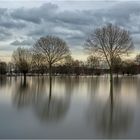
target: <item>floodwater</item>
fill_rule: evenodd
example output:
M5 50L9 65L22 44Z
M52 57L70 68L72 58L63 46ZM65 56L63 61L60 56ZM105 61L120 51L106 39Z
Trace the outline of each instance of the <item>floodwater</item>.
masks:
M113 102L111 102L110 91L109 76L95 76L91 77L87 76L83 76L79 77L52 77L52 87L50 91L49 81L48 77L27 77L26 82L20 77L1 77L0 80L0 138L140 138L140 76L135 76L114 77L113 90Z

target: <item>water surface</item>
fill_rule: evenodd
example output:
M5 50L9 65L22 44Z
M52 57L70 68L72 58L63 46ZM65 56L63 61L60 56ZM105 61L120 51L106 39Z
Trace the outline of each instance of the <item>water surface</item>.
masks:
M113 103L111 103L110 96L109 76L95 76L91 77L87 76L82 76L80 77L53 77L52 82L52 90L50 90L49 81L48 77L27 77L26 82L20 77L1 77L0 80L0 138L140 138L140 132L139 134L140 126L140 76L128 77L126 76L118 78L114 77L113 95L114 95Z

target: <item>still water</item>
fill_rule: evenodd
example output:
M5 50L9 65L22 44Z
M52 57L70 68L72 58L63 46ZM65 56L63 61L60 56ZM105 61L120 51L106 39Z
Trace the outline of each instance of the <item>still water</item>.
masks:
M127 76L116 78L114 76L113 91L114 99L111 105L110 98L110 94L109 77L105 76L95 77L97 76L89 77L53 77L52 82L52 88L50 91L49 81L48 77L27 77L26 82L20 77L1 77L0 80L0 138L140 138L140 76L128 77Z

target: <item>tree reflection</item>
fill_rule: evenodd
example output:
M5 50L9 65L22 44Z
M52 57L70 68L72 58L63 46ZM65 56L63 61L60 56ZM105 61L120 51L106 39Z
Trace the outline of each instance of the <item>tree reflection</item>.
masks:
M97 133L100 133L100 138L104 137L109 138L115 138L121 136L121 134L125 134L130 126L132 122L133 114L131 107L124 103L121 98L118 98L119 94L118 93L114 94L112 93L114 92L113 83L110 83L113 85L110 85L110 95L107 101L103 102L104 101L95 101L94 104L91 103L88 110L88 123L93 125L93 123L97 131ZM115 95L117 96L112 96ZM98 111L97 109L98 106Z
M6 79L7 81L6 76L4 76L0 75L0 87L2 87L6 85Z
M52 85L50 82L49 89L49 96L45 97L46 96L41 96L39 97L37 102L35 104L35 111L37 115L41 120L46 121L52 121L61 119L66 113L68 109L69 105L69 98L65 97L59 98L52 95Z
M90 96L94 96L98 91L99 90L100 78L99 76L94 77L92 76L93 77L88 77L88 80L90 80L86 82L88 82L87 87L88 85L87 91L88 89L88 94L90 94Z
M31 79L34 81L28 80L24 81L20 80L19 85L17 81L17 85L14 92L15 93L13 97L14 104L19 108L32 106L32 108L38 118L42 121L47 121L47 122L51 121L60 120L65 115L68 110L70 102L70 94L67 94L66 89L65 87L64 95L62 96L58 96L53 90L53 86L52 88L53 82L52 84L53 80L52 79L50 83L48 78L47 81L42 77L41 79L37 78L35 81L35 79ZM64 81L63 86L67 86ZM49 86L46 86L46 82L47 84ZM60 91L61 93L61 90Z
M31 96L29 84L28 85L27 81L23 80L23 82L21 78L20 84L19 82L19 86L16 82L17 86L15 88L17 89L13 92L15 92L14 96L13 101L19 109L20 108L21 108L30 104L28 103L31 103Z

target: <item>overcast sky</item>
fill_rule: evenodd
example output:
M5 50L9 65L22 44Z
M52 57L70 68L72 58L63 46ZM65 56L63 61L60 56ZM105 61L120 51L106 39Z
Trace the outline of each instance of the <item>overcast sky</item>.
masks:
M72 0L0 0L0 59L5 59L9 60L13 50L20 46L27 48L32 47L35 41L42 36L51 35L55 35L60 37L66 40L71 49L72 53L75 58L84 59L85 57L83 51L83 45L85 40L90 32L96 28L110 22L126 28L128 30L129 30L133 38L136 50L139 50L140 36L140 2L132 0L133 1L123 0L94 0L90 1L84 0L76 0L78 1Z

